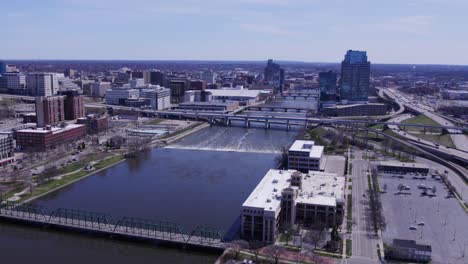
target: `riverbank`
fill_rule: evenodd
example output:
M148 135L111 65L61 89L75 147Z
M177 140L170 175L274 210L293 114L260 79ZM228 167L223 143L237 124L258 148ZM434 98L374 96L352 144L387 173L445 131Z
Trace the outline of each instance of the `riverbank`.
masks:
M115 155L99 161L94 165L95 170L89 171L85 171L82 169L76 172L67 175L57 179L52 179L44 184L37 187L31 193L27 193L27 195L20 198L17 202L24 203L30 202L41 197L65 187L70 185L76 182L86 178L122 162L126 160L123 155Z
M85 161L70 165L60 170L60 174L53 177L45 183L33 188L31 192L29 187L22 190L17 190L6 195L5 200L9 199L14 202L25 203L30 202L34 200L63 188L95 174L101 171L105 170L126 160L125 155L127 153L122 153L107 157L98 161L93 161L87 158ZM165 138L161 138L156 140L151 143L151 147L158 147L162 141L166 145L174 142L184 137L209 126L207 123L198 123L179 131ZM83 170L88 164L90 162L94 162L93 169L95 170L87 171ZM10 199L13 197L19 197L16 199Z

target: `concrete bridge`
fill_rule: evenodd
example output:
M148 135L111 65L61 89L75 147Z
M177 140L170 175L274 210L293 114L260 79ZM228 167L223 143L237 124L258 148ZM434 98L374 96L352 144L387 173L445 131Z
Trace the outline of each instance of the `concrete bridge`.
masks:
M157 242L163 244L212 250L223 250L228 246L224 241L224 233L215 228L199 226L190 232L185 232L182 226L175 223L164 221L159 221L129 217L124 217L116 221L111 216L106 214L77 210L61 208L49 213L44 207L34 205L11 203L9 202L0 206L0 218L10 221L24 223L39 226L51 226L72 231L85 232L101 236L116 237L121 237L129 239L146 240Z
M279 112L296 112L298 113L311 111L313 109L305 108L288 107L268 106L248 106L244 108L244 110L255 111L260 111Z
M249 127L251 122L261 123L265 123L265 128L269 128L269 124L273 123L286 125L288 128L292 125L304 126L321 124L330 125L373 125L377 124L388 125L396 125L403 128L412 127L416 127L428 129L439 129L449 131L451 130L457 133L462 133L462 131L468 131L468 126L461 127L453 126L434 125L414 124L409 124L386 122L376 120L362 119L342 119L320 118L298 117L278 116L270 115L272 116L249 115L242 114L238 115L206 112L182 112L160 111L142 110L142 113L148 116L161 118L190 119L207 121L211 123L224 123L226 126L231 125L232 121L243 121L246 127Z

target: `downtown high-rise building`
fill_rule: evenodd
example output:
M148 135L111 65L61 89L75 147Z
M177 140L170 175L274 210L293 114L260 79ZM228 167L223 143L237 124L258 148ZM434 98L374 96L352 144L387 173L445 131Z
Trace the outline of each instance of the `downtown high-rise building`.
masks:
M335 103L337 99L337 73L333 71L329 71L325 72L320 72L319 75L320 98L321 105L323 103L331 102Z
M340 94L340 98L343 104L351 103L366 103L368 99L370 76L370 63L368 60L366 52L362 51L348 50L343 61L341 65Z
M59 85L57 76L53 73L32 73L27 75L27 87L31 95L36 96L52 96L57 94L59 90Z
M264 81L268 82L268 83L273 85L281 91L283 86L285 77L285 73L284 69L280 67L280 65L276 63L271 59L269 59L265 68L264 75Z

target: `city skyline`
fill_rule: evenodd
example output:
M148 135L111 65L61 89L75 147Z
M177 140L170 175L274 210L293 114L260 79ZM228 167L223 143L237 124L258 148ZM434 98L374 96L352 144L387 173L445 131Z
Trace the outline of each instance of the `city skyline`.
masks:
M366 50L374 63L407 64L439 64L468 65L468 54L463 50L468 41L466 34L460 34L465 19L463 12L468 6L466 2L459 0L444 1L436 0L404 1L400 0L375 3L371 1L355 1L348 3L341 1L264 0L220 1L181 0L169 2L139 0L130 2L122 1L90 1L86 0L60 1L49 0L40 2L26 1L19 3L7 2L2 4L1 16L12 22L0 30L4 40L0 45L4 60L54 59L65 60L196 60L261 61L271 58L281 61L328 62L340 62L344 51L349 49Z

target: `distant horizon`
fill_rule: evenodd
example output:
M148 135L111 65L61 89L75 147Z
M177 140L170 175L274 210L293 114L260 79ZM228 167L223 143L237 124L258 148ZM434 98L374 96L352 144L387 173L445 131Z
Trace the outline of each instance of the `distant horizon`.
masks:
M34 61L43 62L66 61L87 62L85 61L94 62L212 62L216 63L221 62L228 62L237 63L241 62L252 63L266 63L268 59L262 60L209 60L211 59L204 60L194 59L190 60L186 59L0 59L0 61L3 61L7 63L12 62L21 62ZM457 66L468 67L468 64L450 64L428 63L381 63L370 61L372 65L397 65L420 66ZM292 63L315 64L341 64L341 61L333 62L309 61L287 60L273 59L273 61L280 63Z

